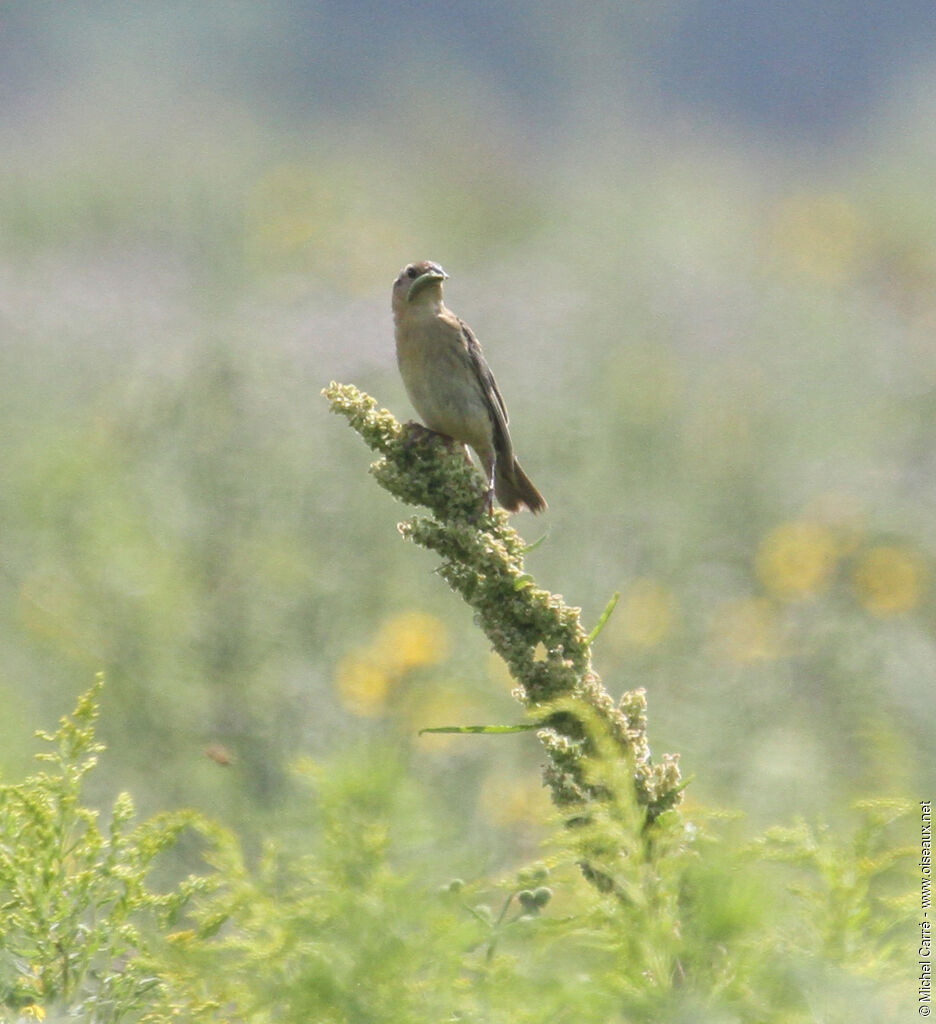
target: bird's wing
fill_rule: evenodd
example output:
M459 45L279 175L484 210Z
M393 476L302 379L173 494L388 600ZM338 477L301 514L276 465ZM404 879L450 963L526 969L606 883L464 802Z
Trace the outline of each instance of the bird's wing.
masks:
M512 444L508 429L508 416L505 403L490 369L486 361L480 344L467 324L458 318L458 323L471 366L482 389L491 417L494 430L494 446L498 456L503 457L509 467L513 460Z

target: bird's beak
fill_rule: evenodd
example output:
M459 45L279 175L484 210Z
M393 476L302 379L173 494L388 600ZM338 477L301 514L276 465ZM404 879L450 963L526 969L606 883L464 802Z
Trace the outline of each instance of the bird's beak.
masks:
M413 301L416 295L433 282L440 282L448 278L447 273L439 266L433 266L432 268L421 275L413 281L408 291L407 296L407 301Z

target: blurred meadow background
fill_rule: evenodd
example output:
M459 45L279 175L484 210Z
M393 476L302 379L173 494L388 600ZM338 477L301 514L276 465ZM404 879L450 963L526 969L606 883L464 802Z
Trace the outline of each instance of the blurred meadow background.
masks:
M318 394L331 379L356 383L403 419L413 417L394 365L389 284L408 260L434 258L448 269L447 301L478 333L510 408L515 445L551 511L514 520L529 541L548 534L527 562L538 583L580 606L589 629L615 590L622 600L596 645L595 664L612 693L646 686L654 750L680 752L692 804L740 809L756 824L838 815L857 796L931 796L934 784L936 409L936 9L930 3L749 5L698 0L636 4L303 3L7 4L0 14L0 647L0 777L18 779L30 766L34 729L52 724L103 670L105 759L93 785L101 802L127 787L144 811L192 805L251 837L305 829L316 813L289 770L299 756L410 781L412 843L433 843L440 872L496 870L536 855L547 798L538 776L542 753L533 737L416 737L421 726L518 721L507 673L424 552L400 541L394 524L408 514L368 477L369 454Z

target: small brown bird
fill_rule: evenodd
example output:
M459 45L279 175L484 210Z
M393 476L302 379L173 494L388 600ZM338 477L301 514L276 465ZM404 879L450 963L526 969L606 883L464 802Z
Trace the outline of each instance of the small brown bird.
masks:
M479 344L469 327L444 305L441 285L448 276L439 264L425 261L407 265L394 282L392 300L398 365L411 402L429 429L471 446L478 455L488 487L485 506L490 509L494 495L503 507L514 513L524 504L535 514L547 508L546 502L514 457L505 404Z

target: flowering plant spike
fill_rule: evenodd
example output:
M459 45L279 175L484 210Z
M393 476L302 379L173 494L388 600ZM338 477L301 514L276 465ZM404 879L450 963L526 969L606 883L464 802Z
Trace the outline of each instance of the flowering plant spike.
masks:
M438 554L442 561L438 574L475 610L478 622L498 654L504 659L517 685L514 693L539 725L538 735L549 755L543 774L557 806L580 814L588 804L601 799L603 787L587 764L599 750L603 758L608 752L631 765L636 799L648 824L680 801L682 789L677 755L665 755L654 764L647 739L646 696L643 688L626 693L616 704L592 667L590 637L581 624L580 609L567 605L561 596L539 588L524 568L525 544L502 509L485 510L483 481L460 451L445 439L413 424L403 425L357 387L332 382L323 392L333 411L342 415L380 457L370 468L377 482L402 502L427 508L430 515L417 515L398 525L402 536Z

